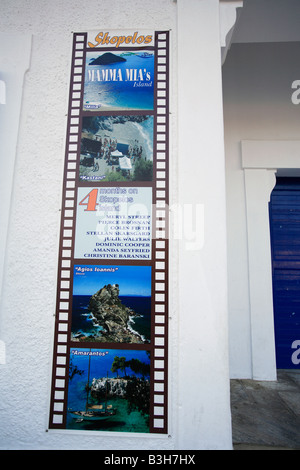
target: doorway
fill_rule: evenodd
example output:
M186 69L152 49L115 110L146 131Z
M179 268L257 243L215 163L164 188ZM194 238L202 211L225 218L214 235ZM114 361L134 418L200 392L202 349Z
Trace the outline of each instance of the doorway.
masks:
M300 369L300 178L277 178L276 185L271 195L270 204L270 221L272 261L273 295L276 360L276 369Z

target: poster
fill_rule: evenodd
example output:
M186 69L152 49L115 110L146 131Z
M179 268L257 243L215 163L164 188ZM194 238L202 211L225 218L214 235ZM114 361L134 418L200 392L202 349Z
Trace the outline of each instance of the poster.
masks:
M110 111L139 110L153 110L154 70L154 52L143 50L136 52L131 51L124 52L98 52L94 51L86 53L85 88L85 93L83 105L83 110L96 111Z
M147 187L106 187L88 187L78 188L78 200L75 245L75 258L92 259L136 259L151 260L152 212L152 189Z
M142 30L114 31L100 30L74 34L63 191L59 255L51 398L48 429L72 430L88 432L168 434L168 194L169 32L146 31Z
M79 181L107 181L112 182L121 181L152 181L153 175L153 141L154 119L152 115L142 114L144 115L126 115L84 116L82 122L81 146L79 176Z
M138 432L149 433L150 399L150 355L149 351L131 350L93 349L72 348L70 352L70 361L68 383L68 405L67 428L77 430L108 431L113 432Z
M138 344L145 344L150 343L151 335L151 266L113 265L74 265L73 290L72 321L72 341L77 342L121 343Z

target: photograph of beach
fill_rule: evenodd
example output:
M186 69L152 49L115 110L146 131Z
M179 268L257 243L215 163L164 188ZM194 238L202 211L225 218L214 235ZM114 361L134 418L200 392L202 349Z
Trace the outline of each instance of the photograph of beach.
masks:
M87 52L86 59L84 91L83 111L115 111L120 110L125 111L134 109L137 110L154 110L154 104L153 96L154 88L154 52L144 51L143 50L136 52L127 51L125 52L102 52L97 51Z
M127 350L119 349L115 350L103 349L71 348L70 353L68 389L67 419L66 428L75 430L94 431L130 432L149 433L150 384L150 352L143 350Z
M153 177L153 116L149 115L130 115L106 116L83 116L82 123L79 178L80 181L152 181Z
M151 266L132 266L122 265L118 266L84 265L75 265L73 279L71 342L149 344L151 339Z

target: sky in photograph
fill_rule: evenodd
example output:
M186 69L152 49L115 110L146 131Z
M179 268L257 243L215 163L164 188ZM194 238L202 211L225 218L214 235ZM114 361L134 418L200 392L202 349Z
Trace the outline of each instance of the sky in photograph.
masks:
M75 265L74 268L73 295L93 295L105 285L110 284L119 284L120 296L151 296L151 266L132 266L84 265Z

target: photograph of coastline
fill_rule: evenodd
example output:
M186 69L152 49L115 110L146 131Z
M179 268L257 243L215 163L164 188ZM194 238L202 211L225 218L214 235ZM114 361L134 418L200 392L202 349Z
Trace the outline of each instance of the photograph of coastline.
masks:
M99 116L83 117L82 124L81 144L79 178L80 181L152 181L153 175L153 116L147 115L121 115L119 116Z
M71 342L146 344L151 340L151 266L125 266L74 265L73 287Z
M103 111L130 110L134 109L139 110L154 110L154 104L153 95L154 89L154 51L141 51L136 52L126 51L121 53L111 52L102 53L98 51L87 52L86 59L83 111Z
M67 419L66 428L75 430L96 431L127 432L149 432L150 384L150 352L141 350L116 350L71 348L70 353L68 391Z

